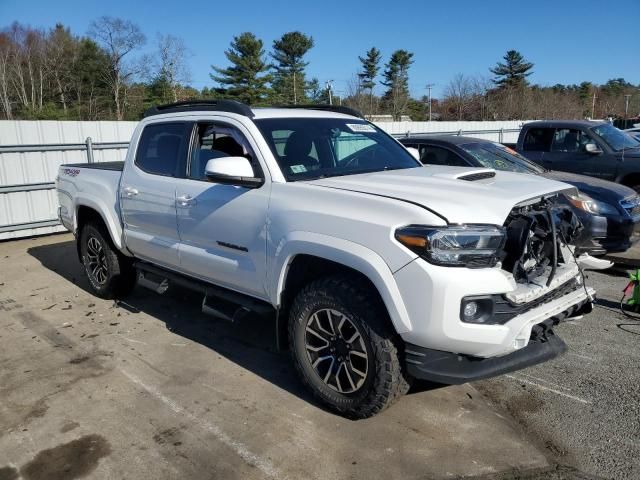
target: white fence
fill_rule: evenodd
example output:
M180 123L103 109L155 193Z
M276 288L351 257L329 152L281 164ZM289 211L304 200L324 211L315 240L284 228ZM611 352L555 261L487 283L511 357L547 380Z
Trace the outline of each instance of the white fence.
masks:
M66 121L0 121L0 240L52 233L64 230L57 221L57 198L53 184L59 165L66 163L81 163L123 160L128 142L137 122L98 121L94 122ZM377 122L380 127L397 136L413 133L430 133L467 134L496 141L511 142L515 143L522 121L500 122Z
M515 121L468 121L406 122L376 122L376 124L392 135L397 136L426 133L434 134L438 133L445 134L458 134L476 137L499 142L512 143L516 143L520 129L526 121L517 120Z
M68 121L0 121L0 240L63 231L57 220L57 199L53 184L59 165L66 163L88 163L88 152L92 152L93 160L97 162L124 159L128 141L137 122L120 122L110 121L90 122ZM86 141L90 137L94 142L89 150Z

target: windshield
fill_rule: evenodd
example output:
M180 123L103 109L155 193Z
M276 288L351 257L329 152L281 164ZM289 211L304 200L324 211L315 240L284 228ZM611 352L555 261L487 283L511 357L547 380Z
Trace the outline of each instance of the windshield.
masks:
M545 170L541 167L536 165L525 158L512 149L497 143L481 143L472 143L458 145L472 156L483 166L497 170L524 173L543 173Z
M604 124L591 128L592 131L606 142L613 151L621 151L627 149L636 148L640 146L640 142L627 134L609 124Z
M267 141L287 181L295 181L389 170L423 167L403 146L377 127L363 120L331 118L272 118L268 119L256 119L255 123Z

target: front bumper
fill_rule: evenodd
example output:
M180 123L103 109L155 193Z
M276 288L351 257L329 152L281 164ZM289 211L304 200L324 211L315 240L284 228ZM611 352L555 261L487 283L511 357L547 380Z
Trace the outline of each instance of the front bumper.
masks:
M548 361L565 352L567 348L566 344L554 333L549 322L537 325L530 341L527 346L506 356L489 358L480 358L429 349L410 344L405 346L405 361L407 372L415 378L446 384L460 384L472 381L493 377L518 370Z
M481 358L498 357L508 355L527 346L535 326L553 317L562 316L580 306L591 302L595 296L593 288L585 288L576 266L559 268L551 285L547 287L543 284L524 289L514 282L513 276L499 268L485 269L472 269L435 266L419 258L394 274L395 279L410 321L410 328L400 334L404 342L424 348ZM460 306L463 298L478 295L506 295L510 301L525 308L508 308L508 317L503 324L478 324L463 322L460 318ZM551 295L542 302L537 302L549 293L561 288L564 282L577 281L577 288L568 290L559 296Z
M607 217L590 214L580 210L574 209L583 224L584 228L580 236L574 241L578 248L578 253L587 253L594 256L612 253L624 252L640 239L640 214L634 217L622 216L611 216Z

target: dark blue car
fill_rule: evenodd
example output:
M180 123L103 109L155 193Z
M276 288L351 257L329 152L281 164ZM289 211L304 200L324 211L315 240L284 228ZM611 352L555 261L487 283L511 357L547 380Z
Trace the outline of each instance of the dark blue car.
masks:
M406 147L413 147L419 150L422 163L426 165L472 166L539 175L573 185L579 189L580 194L564 199L575 209L585 228L578 242L579 252L594 255L625 251L637 240L640 229L640 196L631 188L605 180L566 172L548 170L528 160L512 149L501 144L486 140L461 136L441 136L421 135L399 139Z

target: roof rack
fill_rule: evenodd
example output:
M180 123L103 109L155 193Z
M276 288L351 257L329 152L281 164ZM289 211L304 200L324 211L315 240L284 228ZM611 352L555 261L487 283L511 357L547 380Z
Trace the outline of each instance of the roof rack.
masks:
M310 104L308 105L279 105L274 108L278 108L308 109L312 110L329 111L340 113L353 116L360 118L365 119L364 115L359 111L355 109L348 107L339 105L317 104Z
M168 104L155 106L148 109L144 112L144 117L168 113L196 111L220 111L238 114L251 118L255 116L249 105L233 100L223 100L194 100L184 101Z

